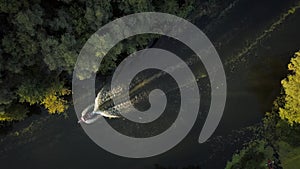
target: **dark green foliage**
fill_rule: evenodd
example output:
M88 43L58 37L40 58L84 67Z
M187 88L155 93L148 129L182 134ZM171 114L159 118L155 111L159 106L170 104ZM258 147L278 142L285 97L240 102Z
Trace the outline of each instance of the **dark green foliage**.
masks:
M27 109L24 105L18 104L13 104L15 105L10 105L10 106L6 108L2 106L0 106L0 121L10 121L21 120L27 117L28 110Z
M266 155L267 150L265 149L266 143L262 141L254 141L250 143L249 143L247 147L242 150L237 154L234 155L231 161L227 163L226 168L227 169L263 169L267 166L265 166Z
M71 35L68 32L60 37L60 39L57 39L52 36L50 36L46 38L45 39L41 38L40 47L41 45L41 53L44 57L43 60L48 66L48 67L51 71L56 70L61 71L59 70L64 70L68 72L69 73L71 73L74 65L76 61L77 52L72 49L76 43L75 37Z
M25 105L41 104L45 99L47 100L45 92L50 90L54 81L59 85L66 81L66 85L71 83L65 79L61 79L61 77L71 77L73 69L78 55L81 49L91 35L101 27L113 19L137 12L154 11L165 12L178 15L186 18L193 8L193 1L166 0L162 1L155 0L151 1L143 0L114 1L102 0L54 0L50 1L40 0L0 0L0 10L1 28L0 35L1 39L0 46L0 114L1 120L20 120L26 117L27 110ZM90 72L99 72L103 75L114 69L118 62L131 53L148 45L150 41L158 37L153 35L144 35L130 38L115 46L104 59L99 70L92 67L86 72L80 75L81 79L88 78ZM60 90L51 94L59 97ZM91 63L83 63L82 67L86 67ZM65 91L71 87L61 87ZM60 101L64 98L56 98Z
M45 90L44 86L43 86L36 80L31 81L25 80L25 82L20 85L16 92L16 93L18 97L20 102L22 103L27 102L31 105L36 104L40 102L40 100L42 100L44 96Z

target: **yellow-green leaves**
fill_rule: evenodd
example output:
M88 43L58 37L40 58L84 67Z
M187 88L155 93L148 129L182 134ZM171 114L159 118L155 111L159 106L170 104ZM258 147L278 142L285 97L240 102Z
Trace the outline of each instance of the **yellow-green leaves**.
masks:
M57 113L62 113L68 108L67 101L62 98L62 96L68 95L72 92L64 87L63 85L52 85L52 87L47 90L45 96L41 102L40 104L44 106L48 111L50 114Z
M291 74L286 78L281 81L285 94L285 103L284 107L280 108L279 114L282 119L284 119L288 120L289 124L293 125L295 123L300 123L300 52L296 52L294 57L291 59L291 63L288 66L288 68L291 72Z
M63 96L68 95L72 92L63 86L65 85L61 82L53 82L50 86L50 87L45 88L39 85L39 83L25 83L19 88L18 93L20 100L20 102L26 102L30 104L30 105L37 104L44 106L48 111L50 114L57 113L63 113L68 107L67 102L63 97Z

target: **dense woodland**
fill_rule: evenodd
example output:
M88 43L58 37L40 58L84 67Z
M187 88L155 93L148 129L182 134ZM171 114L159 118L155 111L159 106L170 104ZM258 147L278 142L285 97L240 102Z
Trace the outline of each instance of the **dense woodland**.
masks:
M151 11L167 12L178 16L185 17L193 10L194 1L174 0L154 0L150 1L146 0L113 1L105 0L30 0L0 0L0 11L1 25L0 34L1 38L0 49L0 121L16 121L24 119L30 112L30 107L37 106L47 110L51 114L65 112L69 105L66 96L71 93L70 82L73 69L79 52L87 39L103 25L114 19L131 13ZM124 54L129 54L141 47L146 45L155 37L152 35L146 35L133 37L126 42L113 48L104 60L99 72L105 74L111 70L116 66L116 61Z

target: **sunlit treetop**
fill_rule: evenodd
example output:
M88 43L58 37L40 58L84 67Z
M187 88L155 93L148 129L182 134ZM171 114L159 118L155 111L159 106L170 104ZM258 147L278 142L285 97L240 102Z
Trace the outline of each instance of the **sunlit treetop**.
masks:
M293 125L296 123L300 124L300 51L295 53L295 55L291 60L291 61L288 66L288 70L292 71L291 72L287 77L281 81L285 94L285 103L284 107L280 108L279 110L280 117L287 120L289 124Z

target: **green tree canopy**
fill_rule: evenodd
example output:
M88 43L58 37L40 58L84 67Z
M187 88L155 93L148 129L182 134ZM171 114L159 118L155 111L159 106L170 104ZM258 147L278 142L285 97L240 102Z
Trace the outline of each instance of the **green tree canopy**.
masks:
M69 85L75 63L79 52L90 36L105 24L112 20L122 16L138 12L153 11L167 12L178 15L182 17L186 17L193 7L193 1L167 0L162 1L156 0L152 1L142 0L115 1L103 0L55 0L51 1L31 0L0 0L0 16L1 22L0 37L1 37L0 46L0 121L5 121L20 120L26 116L28 106L40 105L47 109L50 113L59 113L65 111L68 106L64 96L70 94ZM145 35L130 38L115 46L104 59L101 68L89 67L90 63L81 63L89 69L80 75L81 80L87 78L91 72L105 74L116 67L118 61L135 51L148 45L150 41L157 37L152 35Z

